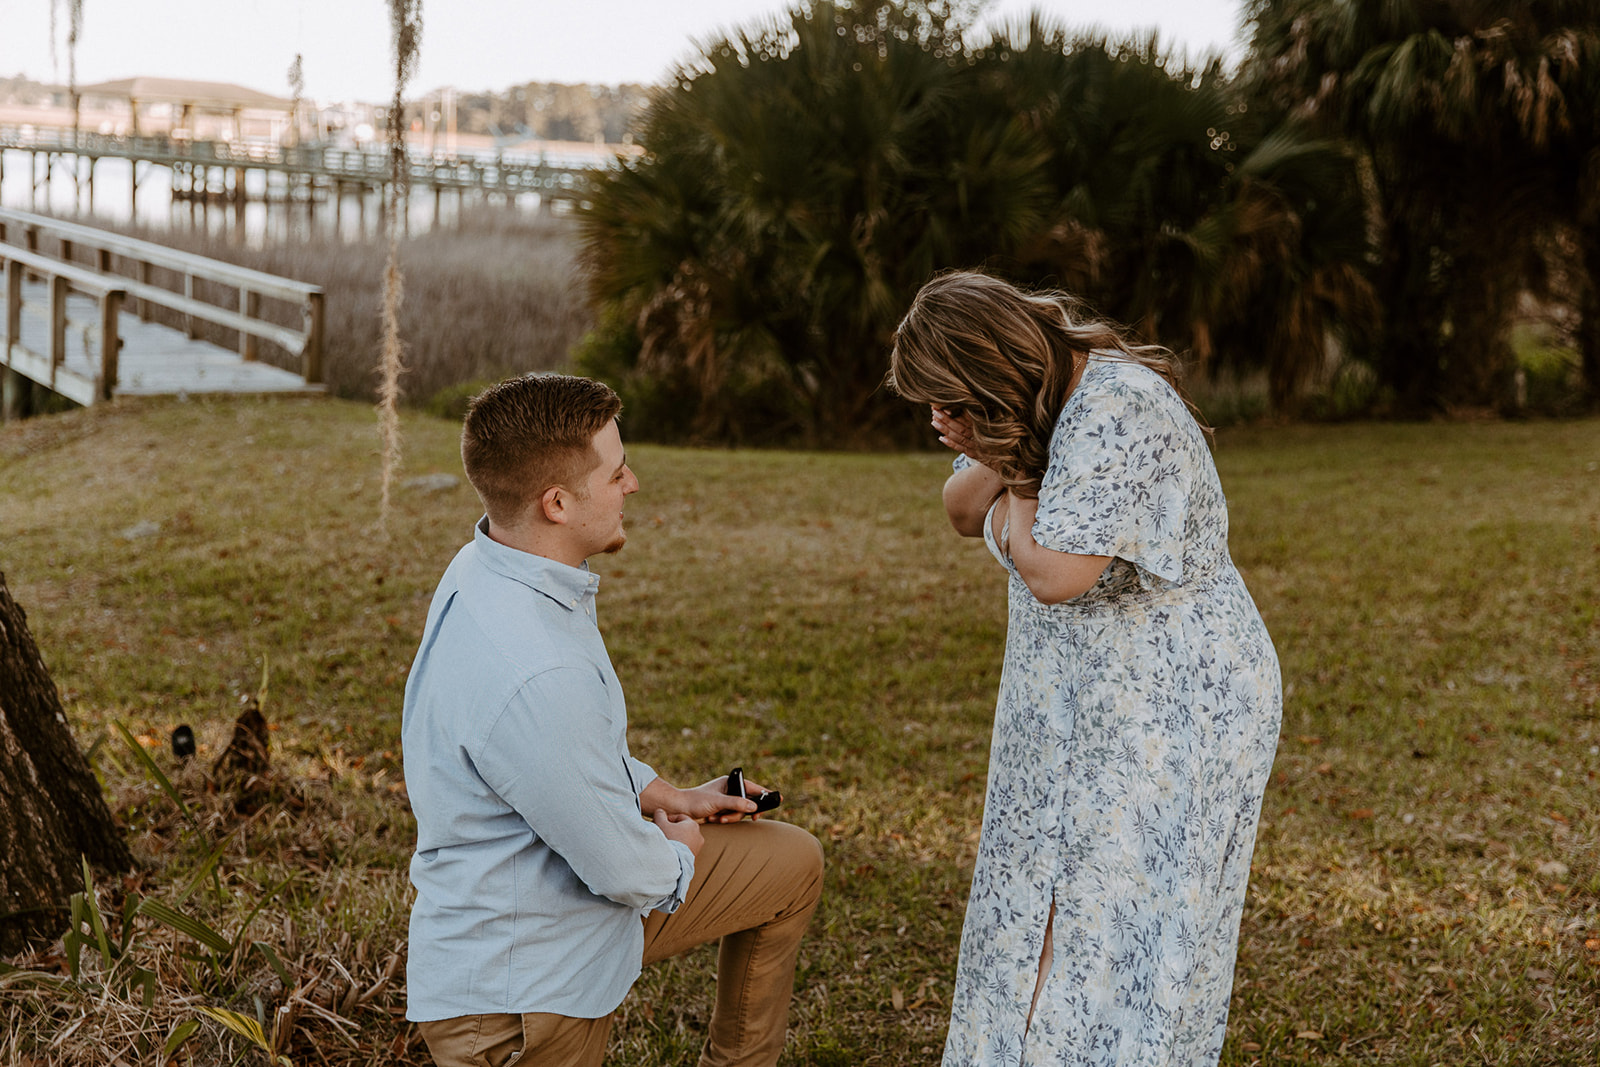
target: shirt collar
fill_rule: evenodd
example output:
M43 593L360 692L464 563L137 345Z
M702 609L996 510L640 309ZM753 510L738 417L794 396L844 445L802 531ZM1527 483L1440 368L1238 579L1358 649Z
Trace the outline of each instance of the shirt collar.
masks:
M475 526L474 542L480 562L494 572L538 591L568 610L575 610L596 596L600 578L591 572L586 561L576 568L547 557L512 548L493 539L488 532L489 521L486 514Z

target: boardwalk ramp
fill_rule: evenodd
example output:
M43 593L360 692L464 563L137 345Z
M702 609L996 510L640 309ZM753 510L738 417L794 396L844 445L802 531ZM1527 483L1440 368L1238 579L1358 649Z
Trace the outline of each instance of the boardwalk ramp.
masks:
M83 405L105 401L119 395L169 395L199 393L322 393L323 292L320 287L247 269L110 232L26 212L0 209L0 264L4 269L4 330L0 366ZM284 369L259 359L263 343L277 346L299 370ZM199 337L200 332L236 339L232 347Z

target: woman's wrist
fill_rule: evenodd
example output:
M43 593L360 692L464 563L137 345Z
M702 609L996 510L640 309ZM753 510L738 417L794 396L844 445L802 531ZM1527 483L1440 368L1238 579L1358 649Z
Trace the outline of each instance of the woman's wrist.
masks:
M1010 525L1007 554L1021 572L1034 562L1040 549L1033 536L1032 529L1037 513L1037 499L1022 497L1008 489L1007 497Z

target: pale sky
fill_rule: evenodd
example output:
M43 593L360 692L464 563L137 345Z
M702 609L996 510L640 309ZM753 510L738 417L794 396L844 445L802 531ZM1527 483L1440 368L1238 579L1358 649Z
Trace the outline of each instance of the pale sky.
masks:
M302 54L307 96L325 103L343 99L382 100L391 95L388 6L385 0L84 0L84 23L78 47L79 84L143 75L232 82L279 95L288 95L287 70L297 52ZM467 91L500 90L525 81L618 83L655 82L720 29L769 20L790 6L783 0L424 0L421 68L406 90L409 98L447 84ZM984 19L989 23L1019 18L1035 8L1070 26L1099 26L1113 31L1158 29L1165 44L1197 54L1211 49L1237 55L1242 0L993 0ZM67 80L65 0L59 0L56 54L52 62L49 0L0 0L0 75L25 74L37 80Z

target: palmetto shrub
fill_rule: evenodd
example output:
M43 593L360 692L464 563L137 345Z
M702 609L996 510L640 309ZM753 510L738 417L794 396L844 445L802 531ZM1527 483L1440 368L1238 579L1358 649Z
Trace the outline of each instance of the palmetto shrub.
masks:
M1025 284L1066 286L1149 341L1271 369L1276 392L1292 394L1305 366L1318 366L1328 331L1363 297L1361 225L1346 226L1354 165L1338 147L1261 128L1215 65L1170 59L1151 41L1079 37L1035 21L1006 30L979 49L968 44L957 19L914 3L811 4L714 42L656 92L636 134L645 154L598 178L582 223L592 294L604 310L580 364L613 380L631 400L635 433L741 441L788 440L832 447L907 438L923 419L881 389L893 328L918 287L940 269L984 266ZM1308 247L1319 228L1342 238L1322 248ZM1215 341L1226 333L1236 348L1219 356Z

